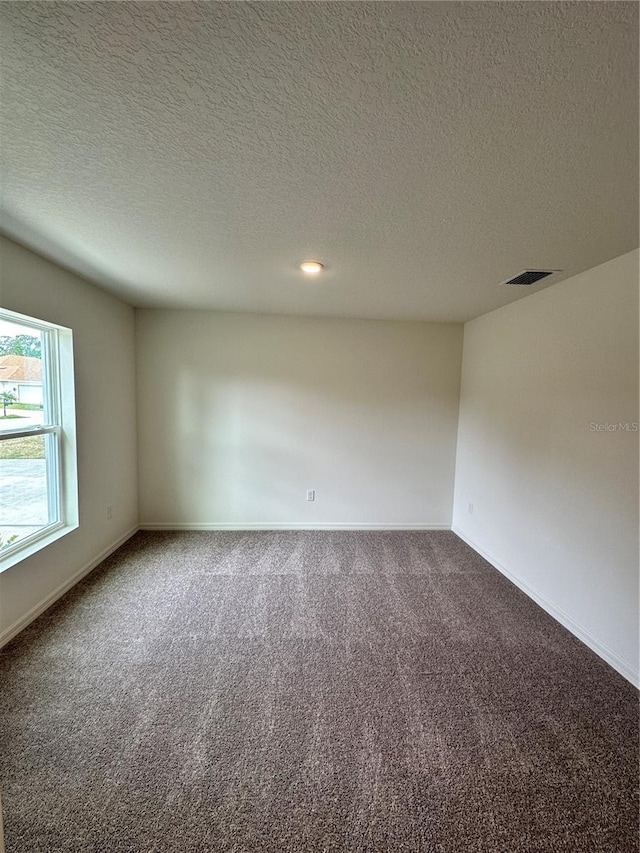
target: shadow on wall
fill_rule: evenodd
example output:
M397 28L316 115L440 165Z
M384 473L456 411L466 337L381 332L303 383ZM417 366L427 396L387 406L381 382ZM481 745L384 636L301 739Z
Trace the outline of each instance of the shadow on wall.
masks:
M297 518L319 521L342 519L402 523L412 516L417 524L433 513L428 496L434 481L453 479L457 396L437 368L426 370L419 358L396 365L382 351L364 361L345 362L336 353L326 352L301 360L278 358L262 361L258 355L236 361L232 368L204 366L185 359L164 381L161 389L163 418L154 428L155 453L164 459L164 477L156 479L158 489L168 488L162 503L172 505L172 521L183 523L240 522L287 522ZM317 503L305 503L305 489L317 490Z

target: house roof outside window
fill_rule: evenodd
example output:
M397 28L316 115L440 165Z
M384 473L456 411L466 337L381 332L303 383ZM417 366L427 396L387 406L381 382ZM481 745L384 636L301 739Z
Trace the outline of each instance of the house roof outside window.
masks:
M12 354L10 355L0 356L0 381L35 382L42 382L42 359Z

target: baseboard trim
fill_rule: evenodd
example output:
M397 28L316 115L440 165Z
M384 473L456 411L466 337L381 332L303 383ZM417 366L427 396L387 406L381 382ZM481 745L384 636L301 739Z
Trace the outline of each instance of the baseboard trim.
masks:
M244 523L225 522L221 523L192 524L188 523L141 523L139 529L149 531L242 531L279 530L283 531L292 530L373 530L408 530L451 530L451 524L445 524L361 523L343 523L339 522L313 523L300 522L282 523L264 523L260 522Z
M519 576L505 567L491 554L478 545L458 525L453 525L451 530L489 563L575 636L634 686L640 688L640 673L600 641L595 638L591 633L562 610L533 588Z
M91 560L70 578L51 592L19 619L0 634L0 649L4 646L46 610L112 553L120 547L138 531L138 525L135 525L119 537Z

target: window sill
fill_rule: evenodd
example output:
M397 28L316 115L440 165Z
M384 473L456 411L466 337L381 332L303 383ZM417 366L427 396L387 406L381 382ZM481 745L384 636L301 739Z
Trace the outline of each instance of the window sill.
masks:
M59 523L44 528L31 536L23 540L5 548L0 551L0 573L1 573L31 556L61 538L79 527L78 523Z

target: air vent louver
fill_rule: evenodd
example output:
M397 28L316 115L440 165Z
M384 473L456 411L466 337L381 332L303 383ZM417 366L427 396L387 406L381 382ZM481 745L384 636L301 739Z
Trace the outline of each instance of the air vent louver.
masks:
M507 285L531 285L548 276L553 274L554 270L526 270L503 283Z

